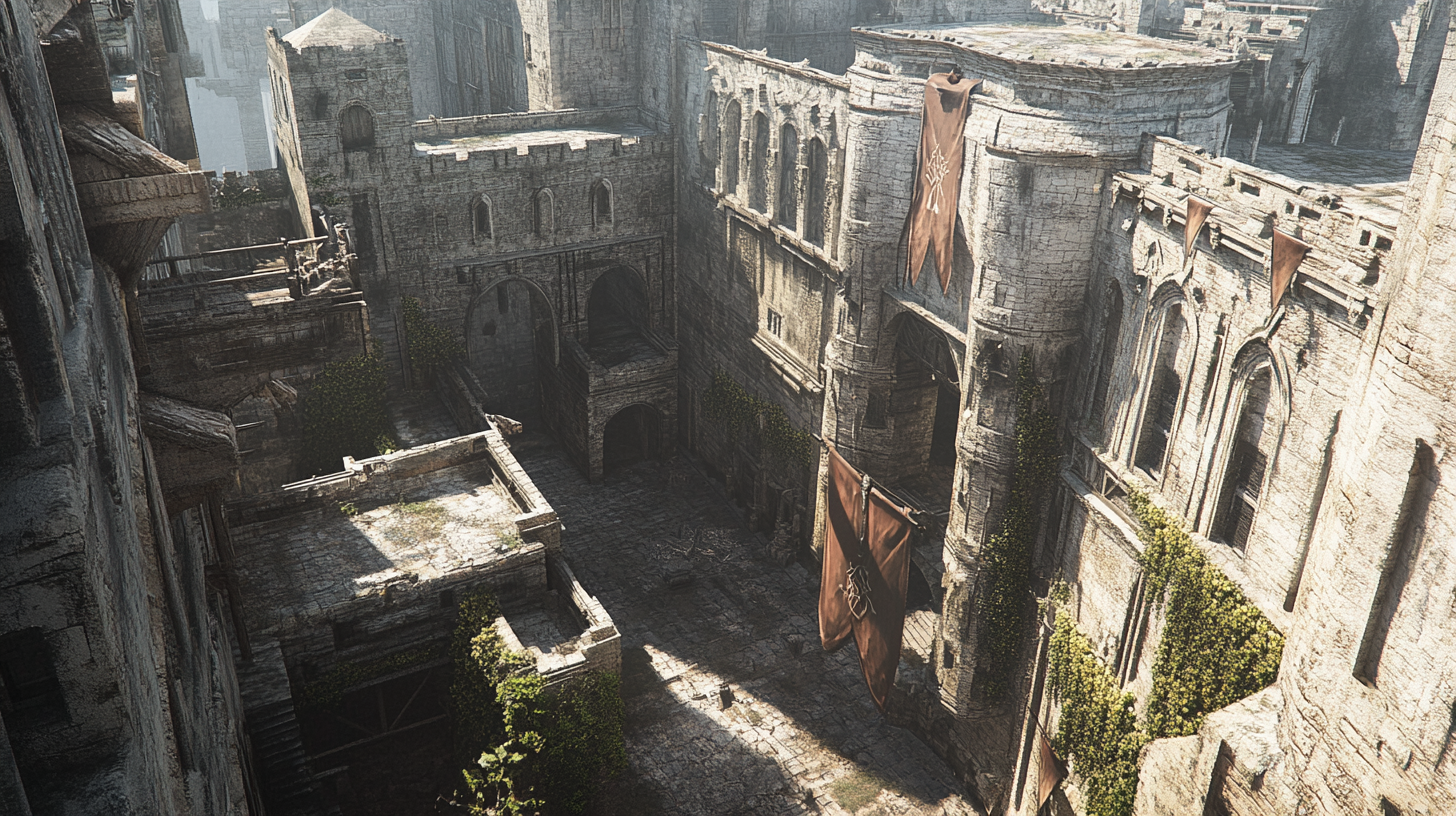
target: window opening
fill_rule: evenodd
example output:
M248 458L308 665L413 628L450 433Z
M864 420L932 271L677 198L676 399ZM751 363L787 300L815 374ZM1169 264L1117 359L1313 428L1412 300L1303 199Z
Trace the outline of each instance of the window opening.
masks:
M375 143L373 118L369 111L361 105L355 104L345 108L340 117L341 125L341 136L344 150L356 150L372 148Z

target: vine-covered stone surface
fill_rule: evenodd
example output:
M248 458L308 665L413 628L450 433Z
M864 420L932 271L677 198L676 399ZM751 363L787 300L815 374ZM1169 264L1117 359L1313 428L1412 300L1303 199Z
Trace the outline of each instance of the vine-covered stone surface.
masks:
M412 297L405 297L402 301L408 344L410 364L416 387L424 387L433 383L436 373L464 356L464 346L460 339L453 333L426 318L419 301Z
M1023 353L1018 368L1018 411L1015 431L1016 459L1011 489L1000 528L988 538L982 552L984 575L980 599L980 644L985 657L983 675L987 697L998 698L1005 694L1010 670L1016 663L1026 627L1028 590L1035 541L1047 494L1056 473L1058 460L1054 417L1047 408L1043 390L1035 380L1031 355Z
M1151 502L1146 494L1134 490L1129 500L1142 526L1140 534L1144 542L1145 599L1150 603L1164 603L1166 621L1153 672L1153 684L1147 708L1148 731L1153 738L1182 736L1194 733L1202 724L1207 714L1232 704L1272 684L1276 680L1285 638L1243 593L1195 544L1181 524Z
M342 470L342 457L367 458L393 451L398 448L385 400L387 381L382 360L377 351L326 365L299 402L302 415L301 465L304 474L315 475L334 473Z
M1122 692L1115 678L1096 656L1090 643L1077 629L1070 614L1061 611L1057 616L1055 629L1049 645L1048 684L1061 703L1061 713L1054 746L1059 755L1073 758L1084 788L1088 816L1128 816L1132 811L1138 778L1137 762L1140 750L1148 740L1147 734L1137 727L1134 711L1135 699L1132 694Z
M1085 786L1088 816L1128 816L1132 811L1138 780L1137 759L1142 746L1154 739L1194 734L1208 715L1260 691L1275 681L1285 639L1227 576L1199 549L1183 526L1139 491L1132 491L1129 501L1142 527L1145 603L1164 607L1166 620L1152 674L1152 684L1142 725L1134 723L1134 696L1124 693L1065 611L1059 613L1049 648L1048 684L1062 705L1055 747L1060 755L1072 758ZM1053 606L1064 606L1066 593L1053 590Z
M489 594L479 593L462 601L450 648L453 667L451 702L456 748L464 768L459 801L471 814L578 814L586 811L601 783L625 769L624 712L616 673L589 672L557 689L546 689L542 678L532 672L529 657L507 651L493 624L499 610Z
M809 467L816 461L817 450L813 436L808 432L794 428L781 406L750 393L728 374L720 370L715 372L712 385L703 392L701 403L706 416L722 424L730 435L749 429L757 430L759 442L764 449L786 461Z

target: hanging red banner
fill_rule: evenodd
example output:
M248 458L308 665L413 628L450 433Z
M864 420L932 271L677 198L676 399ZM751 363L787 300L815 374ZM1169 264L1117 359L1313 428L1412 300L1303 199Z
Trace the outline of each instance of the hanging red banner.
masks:
M826 524L819 603L819 618L822 646L827 651L835 651L850 637L853 616L845 595L839 590L850 565L846 553L859 551L864 531L862 476L840 456L832 445L828 445L828 487L826 499Z
M826 651L838 650L853 634L866 683L879 710L884 711L900 660L913 526L909 509L898 505L876 488L864 489L868 481L829 446L829 484L826 497L826 525L819 604L821 640Z
M1186 202L1187 212L1184 243L1185 247L1185 258L1191 254L1199 234L1208 216L1213 209L1213 205L1190 196Z
M932 249L943 292L948 290L953 265L954 235L964 156L964 132L969 96L982 82L961 77L956 72L930 75L925 85L921 138L916 179L910 212L908 278L913 286L918 280L928 249Z
M1282 299L1293 277L1312 247L1303 242L1276 229L1273 232L1271 256L1271 311L1277 310Z

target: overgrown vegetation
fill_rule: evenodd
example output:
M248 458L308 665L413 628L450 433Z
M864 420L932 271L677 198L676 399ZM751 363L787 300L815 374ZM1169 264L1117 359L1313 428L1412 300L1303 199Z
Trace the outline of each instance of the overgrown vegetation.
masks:
M1206 715L1242 699L1272 684L1276 678L1285 638L1232 581L1199 550L1185 529L1140 491L1131 492L1130 503L1142 526L1145 597L1152 603L1165 602L1166 622L1153 672L1153 686L1148 700L1147 727L1152 738L1189 735L1201 726Z
M464 345L455 334L427 319L418 300L412 297L405 297L402 302L408 343L410 364L414 382L417 387L426 387L433 384L436 374L464 355Z
M985 656L985 693L994 700L1005 693L1011 667L1015 665L1026 626L1027 595L1034 547L1046 494L1056 472L1057 459L1055 419L1047 408L1044 393L1036 381L1030 353L1024 353L1018 367L1018 411L1015 431L1016 461L1010 491L1000 529L989 537L982 553L985 574L980 603L980 642Z
M703 411L708 417L724 424L730 435L749 429L757 431L759 441L764 449L786 461L811 467L816 460L817 450L813 436L808 432L795 429L781 406L750 393L728 374L720 370L715 372L712 385L702 394Z
M585 811L602 782L626 768L623 728L624 712L616 674L592 672L558 689L546 690L542 678L530 672L530 658L507 651L492 624L499 611L489 595L477 594L462 601L450 648L454 671L451 693L457 752L469 766L463 772L462 800L473 814L578 814Z
M1076 768L1084 783L1088 816L1127 816L1132 810L1137 784L1137 758L1148 737L1135 723L1134 695L1122 693L1116 680L1095 654L1090 643L1076 628L1069 614L1059 614L1049 648L1048 684L1061 702L1061 716L1054 744L1059 754L1075 758Z
M1152 739L1183 736L1196 732L1210 713L1244 699L1275 682L1285 639L1219 568L1210 562L1181 525L1139 491L1131 491L1130 503L1141 525L1146 604L1163 606L1166 620L1152 674L1152 688L1141 728L1134 721L1132 695L1122 693L1114 677L1095 655L1090 643L1076 628L1069 614L1059 614L1049 650L1049 685L1061 703L1061 719L1055 743L1060 755L1072 757L1086 787L1089 816L1129 816L1137 787L1137 758L1142 746ZM1062 607L1068 596L1060 586L1052 591L1052 606Z
M340 471L342 457L368 458L398 449L385 401L387 382L381 357L375 352L328 364L315 379L300 401L303 431L301 450L301 465L305 474L326 474Z

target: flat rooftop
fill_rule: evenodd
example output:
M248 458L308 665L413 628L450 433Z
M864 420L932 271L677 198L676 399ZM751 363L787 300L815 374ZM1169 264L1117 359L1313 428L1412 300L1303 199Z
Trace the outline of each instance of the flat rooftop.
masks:
M873 29L885 34L923 39L927 36L1009 59L1068 62L1083 61L1108 67L1141 67L1145 63L1224 63L1233 60L1232 56L1195 45L1133 34L1098 30L1080 26L1053 24L1017 23L1013 24L954 24L906 29L887 27Z
M448 155L463 152L516 148L520 153L534 146L567 144L571 149L585 149L588 141L609 140L620 140L625 144L633 144L640 138L655 135L654 131L635 123L604 123L588 126L526 129L430 139L417 139L414 146L418 154Z
M475 571L539 544L521 544L514 521L521 512L486 460L478 460L400 480L390 486L397 499L376 504L311 501L291 513L232 528L238 551L238 576L248 603L249 627L263 630L282 620L317 616L348 602L382 592L384 587L396 581L427 582L461 571Z
M1415 152L1368 150L1309 144L1295 145L1279 145L1261 144L1252 165L1313 186L1317 186L1341 197L1341 208L1394 228L1399 218L1415 157Z

